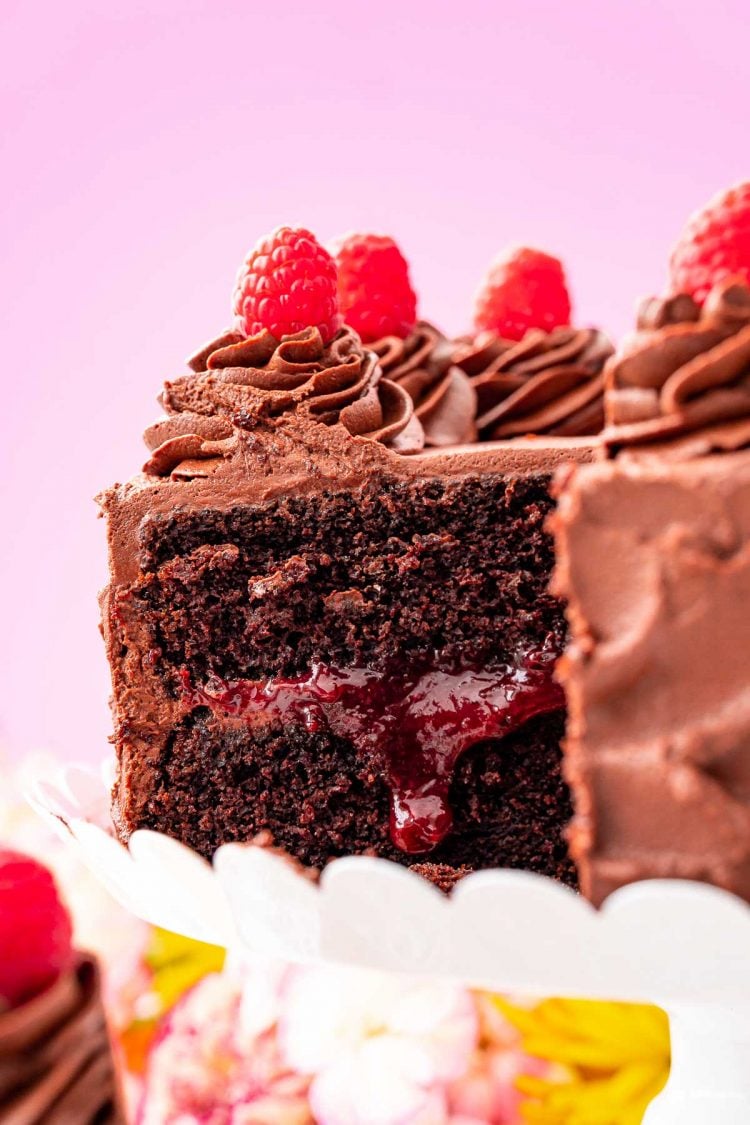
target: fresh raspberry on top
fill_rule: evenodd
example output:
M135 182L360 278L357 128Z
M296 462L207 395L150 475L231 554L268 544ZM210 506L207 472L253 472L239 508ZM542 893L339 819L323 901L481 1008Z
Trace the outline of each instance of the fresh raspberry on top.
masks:
M523 247L500 256L493 264L476 301L474 324L477 331L490 331L510 340L521 340L529 329L541 329L547 331L570 323L571 303L562 264L559 260L539 250Z
M72 933L70 916L60 900L52 874L34 859L12 850L0 849L0 1010L5 1006L14 1007L36 996L52 984L72 963Z
M410 282L408 265L393 238L373 234L355 233L340 240L335 251L338 270L338 290L341 309L347 323L357 331L364 342L373 342L385 336L406 337L415 326L417 299Z
M700 305L704 302L711 288L718 282L729 276L738 276L750 283L750 182L745 182L716 195L709 203L690 218L672 254L670 261L671 285L673 293L689 293Z
M343 322L338 303L336 266L331 256L308 230L280 227L257 244L239 270L233 297L233 309L239 329L251 336L266 328L276 339L299 332L309 327L317 327L325 343L336 335Z

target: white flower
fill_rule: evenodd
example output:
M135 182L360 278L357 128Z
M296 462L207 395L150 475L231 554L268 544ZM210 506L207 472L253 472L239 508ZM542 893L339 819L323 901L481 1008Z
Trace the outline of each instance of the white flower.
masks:
M456 985L351 969L317 967L296 969L287 982L279 1028L280 1052L294 1070L314 1076L310 1092L311 1106L320 1125L440 1125L448 1120L445 1086L464 1072L477 1041L478 1023L475 1001L467 990Z

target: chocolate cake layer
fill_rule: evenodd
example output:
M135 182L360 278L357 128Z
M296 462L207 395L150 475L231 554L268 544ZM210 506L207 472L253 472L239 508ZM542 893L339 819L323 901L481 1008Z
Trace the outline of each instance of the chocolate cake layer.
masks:
M213 675L228 680L304 672L317 660L340 668L365 667L398 675L417 665L483 664L507 659L523 647L541 646L549 636L559 651L565 635L560 605L547 589L553 559L551 539L543 527L552 505L546 477L507 478L492 475L449 481L438 479L405 483L376 477L354 491L325 493L314 497L286 497L261 505L238 506L226 511L179 512L147 518L140 530L142 579L127 596L147 632L155 668L170 693L180 693L185 668L196 685Z
M221 511L202 510L147 517L139 531L141 578L110 601L112 636L130 689L118 731L126 786L120 789L118 812L125 835L141 826L167 831L208 856L224 841L248 839L264 829L300 860L318 867L335 855L372 850L405 863L415 858L394 846L389 826L389 764L380 748L339 737L326 726L311 733L295 712L252 719L215 705L220 686L236 695L242 683L305 675L318 661L337 669L365 669L390 682L428 670L432 677L458 669L505 669L521 652L562 649L565 629L561 607L547 589L552 562L551 541L543 526L551 507L546 476L491 476L401 482L374 478L357 492L284 499ZM530 721L504 739L483 740L460 755L447 782L453 826L428 855L431 861L459 866L521 866L571 880L573 876L561 834L570 811L559 768L563 700L555 696L552 715Z
M368 853L415 866L419 861L394 845L389 830L390 793L386 781L345 742L323 732L312 736L297 726L254 733L243 723L220 723L208 710L197 708L172 732L154 766L137 825L169 833L208 857L222 842L250 840L261 830L270 830L274 843L305 864L319 868L334 856ZM530 721L522 730L502 740L479 744L463 755L456 767L449 798L453 816L453 829L426 858L449 869L494 866L521 868L546 874L575 886L576 876L562 833L571 813L567 789L561 778L559 746L565 719L559 714Z

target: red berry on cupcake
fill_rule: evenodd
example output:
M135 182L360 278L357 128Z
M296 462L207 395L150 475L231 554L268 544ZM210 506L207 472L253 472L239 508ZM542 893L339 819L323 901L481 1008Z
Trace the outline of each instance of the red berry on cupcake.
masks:
M394 240L390 237L364 233L353 233L340 240L336 245L335 254L338 271L338 287L340 306L346 322L358 332L364 343L373 342L387 336L407 337L416 324L417 299L411 284L408 264Z
M672 254L670 262L671 286L673 292L689 294L701 305L715 284L730 276L738 276L750 284L750 182L744 182L720 193L690 218Z
M477 331L489 331L511 340L521 340L530 329L541 329L547 331L570 324L571 303L563 267L558 259L536 249L522 247L500 256L493 264L476 300L474 323Z
M308 230L280 227L257 244L239 270L233 297L233 309L238 329L249 336L266 329L277 339L300 332L309 327L317 327L326 344L337 334L343 322L338 302L336 266L331 256Z
M14 1007L38 995L53 983L73 963L71 917L61 902L52 874L34 859L12 850L0 849L0 1007Z

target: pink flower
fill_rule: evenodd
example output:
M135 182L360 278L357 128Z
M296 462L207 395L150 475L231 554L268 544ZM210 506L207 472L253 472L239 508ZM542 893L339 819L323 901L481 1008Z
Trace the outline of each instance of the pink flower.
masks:
M478 1041L478 1016L472 994L460 986L350 969L315 967L295 970L287 983L278 1033L281 1055L293 1070L313 1076L309 1100L318 1125L442 1125L449 1120L447 1085L465 1072Z
M280 1058L273 1030L267 1029L254 1036L245 1032L240 1015L242 988L231 974L210 974L188 993L172 1012L149 1059L139 1125L313 1125L306 1094L310 1080L291 1071Z
M475 997L480 1023L480 1044L464 1073L451 1083L448 1090L448 1102L451 1114L450 1125L520 1125L525 1120L521 1111L523 1099L517 1088L517 1080L522 1075L551 1078L558 1076L556 1069L549 1063L525 1054L522 1049L520 1035L505 1017L489 995L477 993Z
M456 1125L456 1121L477 1121L487 1125L520 1125L524 1120L521 1113L522 1098L515 1086L520 1075L544 1076L549 1072L549 1064L526 1055L521 1051L495 1047L489 1047L477 1052L471 1062L465 1074L452 1083L448 1092L448 1102L451 1113L451 1124Z

